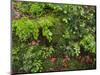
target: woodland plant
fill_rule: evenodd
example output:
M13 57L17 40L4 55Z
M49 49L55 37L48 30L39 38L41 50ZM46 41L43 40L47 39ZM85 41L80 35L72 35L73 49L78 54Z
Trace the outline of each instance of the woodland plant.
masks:
M96 13L95 6L90 6L84 5L86 6L80 5L58 4L46 3L26 2L13 1L12 4L12 29L12 43L13 41L12 50L12 71L15 73L31 73L40 72L57 71L68 70L87 69L92 69L96 68L95 63L96 65Z

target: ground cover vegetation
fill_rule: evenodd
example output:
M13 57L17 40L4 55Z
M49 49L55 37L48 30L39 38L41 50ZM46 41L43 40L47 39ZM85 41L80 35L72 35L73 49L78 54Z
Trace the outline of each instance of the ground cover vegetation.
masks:
M12 56L12 72L15 73L29 73L44 72L59 71L78 70L95 69L96 67L96 7L94 6L80 5L62 4L46 3L26 2L13 1L12 4L12 48L11 52Z

